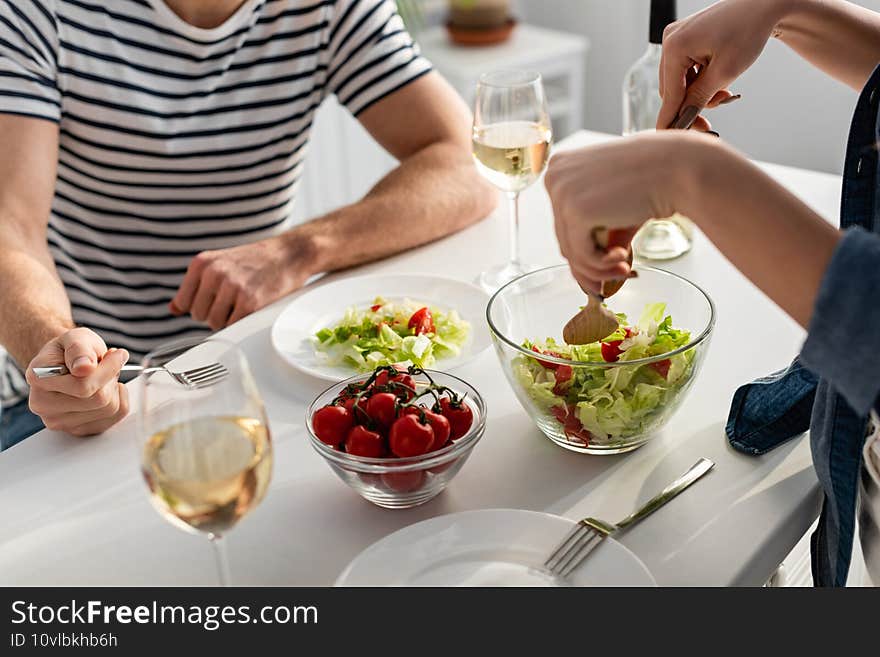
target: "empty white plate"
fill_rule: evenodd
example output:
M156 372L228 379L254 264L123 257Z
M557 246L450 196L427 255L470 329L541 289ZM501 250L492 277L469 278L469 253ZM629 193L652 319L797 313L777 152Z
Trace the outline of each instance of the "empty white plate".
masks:
M354 306L362 308L369 306L378 295L390 301L401 301L406 298L440 308L445 311L454 310L471 325L471 333L459 356L437 360L432 369L446 371L459 367L474 358L491 345L485 318L489 296L475 285L458 280L426 275L373 275L348 278L318 287L294 299L279 316L273 325L271 335L273 347L281 357L293 367L312 376L327 380L338 381L357 374L354 368L326 365L316 354L311 338L320 329L333 326L342 318L347 308Z
M608 538L563 582L541 569L541 565L574 526L574 521L550 514L514 509L498 509L461 512L429 519L404 528L374 543L354 559L337 579L336 586L457 586L474 587L529 586L553 587L557 586L654 587L657 583L641 560L619 542Z

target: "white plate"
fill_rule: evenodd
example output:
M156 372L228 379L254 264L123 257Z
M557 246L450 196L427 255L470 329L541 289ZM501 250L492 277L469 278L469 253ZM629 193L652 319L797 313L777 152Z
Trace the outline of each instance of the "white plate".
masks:
M271 335L273 347L284 360L294 367L308 374L325 380L338 381L355 375L355 369L343 366L331 367L321 361L316 354L311 338L320 329L332 326L340 320L348 307L355 306L362 308L370 305L378 295L390 301L401 301L406 298L445 310L456 310L471 326L471 332L458 357L437 359L432 369L445 371L459 367L477 356L491 344L486 326L485 313L489 298L480 288L466 282L427 275L376 275L349 278L315 288L292 301L275 321Z
M353 560L337 579L336 586L447 586L487 587L508 586L575 586L654 587L657 583L640 559L614 539L605 539L573 573L566 581L560 581L541 570L540 566L576 523L563 517L525 510L498 509L461 512L429 519L404 528L374 543Z

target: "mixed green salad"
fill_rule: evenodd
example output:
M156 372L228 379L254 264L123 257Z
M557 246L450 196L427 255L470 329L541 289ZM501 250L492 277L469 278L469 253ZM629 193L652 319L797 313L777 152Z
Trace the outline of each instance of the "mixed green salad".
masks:
M360 372L371 372L378 366L400 364L429 368L439 359L458 356L470 333L470 324L461 318L455 309L444 312L437 308L407 299L397 302L389 301L381 297L377 297L368 308L348 308L343 318L333 326L319 330L312 339L317 353L329 366L342 365L352 367Z
M689 344L690 332L673 328L671 316L665 315L665 303L648 304L635 327L628 324L626 316L618 313L620 328L601 342L584 345L568 345L549 338L542 342L526 341L523 346L536 354L532 358L521 354L513 360L513 375L540 411L555 418L562 426L567 437L586 444L610 445L649 431L663 418L664 410L691 378L695 353L692 349L658 361L630 366L572 366L541 359L542 355L564 360L601 363L634 361L668 353Z

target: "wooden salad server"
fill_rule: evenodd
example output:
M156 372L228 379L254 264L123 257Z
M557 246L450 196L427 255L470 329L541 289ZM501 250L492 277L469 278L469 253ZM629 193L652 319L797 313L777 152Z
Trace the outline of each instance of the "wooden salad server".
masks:
M566 343L572 345L590 344L601 340L616 331L620 325L616 315L603 305L605 299L619 291L625 281L603 281L601 287L601 295L588 294L588 302L563 328L563 338ZM593 238L597 248L604 250L617 246L629 248L629 263L632 264L633 256L628 231L598 228L593 231Z

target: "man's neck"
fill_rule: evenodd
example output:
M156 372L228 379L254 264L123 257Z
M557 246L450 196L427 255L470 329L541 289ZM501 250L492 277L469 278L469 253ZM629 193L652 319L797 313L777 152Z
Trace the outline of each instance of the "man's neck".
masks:
M196 27L207 29L215 28L221 25L241 7L246 0L163 0L169 8L183 20Z

